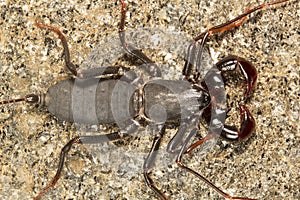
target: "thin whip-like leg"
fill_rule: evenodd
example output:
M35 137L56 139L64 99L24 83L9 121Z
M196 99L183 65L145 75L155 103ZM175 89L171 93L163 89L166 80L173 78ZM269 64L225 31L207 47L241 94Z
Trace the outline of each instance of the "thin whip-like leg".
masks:
M192 49L196 42L200 40L201 40L200 47L197 59L199 59L201 63L203 49L206 42L209 37L210 36L214 34L221 33L225 31L231 30L235 28L240 26L245 20L247 16L266 7L278 4L289 1L290 0L279 0L272 2L264 3L253 8L248 9L242 14L233 19L221 24L208 29L194 38L194 41L190 44L189 49ZM193 62L189 62L189 60L187 59L183 72L183 73L186 77L190 77L192 72L190 71L193 67ZM198 65L195 70L194 74L195 80L198 80L199 76L199 72L201 69L201 65ZM187 56L188 58L191 56ZM188 53L189 54L189 50Z
M184 142L182 147L180 151L176 160L177 165L181 168L191 173L196 176L221 195L226 198L231 199L250 200L251 200L250 198L236 197L234 197L224 192L219 188L216 186L203 176L197 172L183 164L182 160L183 156L189 149L187 149L187 146L193 136L196 134L197 130L195 127L189 134ZM215 137L217 135L213 134L210 134L203 138L203 140L204 141L198 142L202 144L206 141Z

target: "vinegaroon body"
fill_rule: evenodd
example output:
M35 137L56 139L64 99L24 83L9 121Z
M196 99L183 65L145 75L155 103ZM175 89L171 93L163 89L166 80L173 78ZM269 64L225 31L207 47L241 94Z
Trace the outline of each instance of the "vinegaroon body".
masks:
M140 125L151 125L156 132L150 152L147 157L143 166L144 176L147 184L161 200L169 198L157 187L149 175L153 168L157 151L160 146L161 140L164 135L165 129L168 124L179 124L177 132L167 146L167 152L177 154L176 162L178 166L193 174L204 182L225 198L236 199L248 199L250 198L234 197L224 192L200 174L184 164L182 159L185 154L189 153L202 144L220 135L225 138L231 140L244 139L252 133L255 127L255 121L245 104L251 95L257 81L257 71L251 63L240 57L230 56L211 66L211 70L201 80L200 75L202 61L206 56L204 46L209 36L215 34L230 30L241 25L248 15L265 7L284 2L289 0L280 0L270 3L266 3L248 10L241 15L223 24L211 28L197 36L188 48L185 65L183 69L184 80L166 80L160 79L160 70L156 64L143 53L125 41L125 25L126 5L123 0L119 0L122 6L121 13L121 21L119 27L119 35L122 46L126 52L139 59L144 63L143 68L149 75L156 78L144 83L133 71L121 66L111 66L79 71L71 61L66 38L58 29L51 26L36 22L35 26L55 32L61 40L64 50L64 57L66 66L73 76L72 78L62 81L50 87L47 93L39 95L33 94L27 95L23 98L0 102L0 104L5 104L23 101L32 104L38 104L47 107L48 111L61 120L87 124L117 124L121 130L106 135L88 136L78 136L69 141L63 148L60 155L60 160L56 174L48 186L43 189L34 199L38 199L45 193L54 186L61 176L66 155L74 144L96 144L121 139L135 132ZM236 71L240 72L244 79L245 90L243 100L239 105L241 122L240 129L223 124L228 110L224 104L225 100L223 80L225 74ZM198 123L201 118L211 125L207 135L195 143L190 144L191 138L198 132Z

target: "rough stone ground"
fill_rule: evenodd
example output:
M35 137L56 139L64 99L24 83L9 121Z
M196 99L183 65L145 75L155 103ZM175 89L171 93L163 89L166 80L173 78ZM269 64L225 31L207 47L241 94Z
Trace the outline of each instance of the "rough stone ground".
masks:
M238 143L218 142L208 154L201 156L199 151L195 152L192 157L185 159L186 163L228 193L240 196L261 199L299 199L300 166L299 89L299 32L300 2L294 0L278 6L272 7L253 15L238 29L213 37L208 44L214 61L230 54L238 55L252 62L258 69L258 82L253 97L247 105L255 117L257 124L256 130L246 142ZM1 0L0 11L0 99L19 97L29 93L45 92L49 86L67 77L63 69L64 64L61 58L61 45L55 34L33 27L35 19L60 28L66 34L72 54L72 61L79 64L86 60L92 49L99 49L99 44L113 33L117 34L120 8L118 1L72 1L68 2L58 1L7 1ZM32 199L49 181L55 173L60 150L71 138L81 133L69 123L59 121L42 109L22 104L0 106L0 193L1 199ZM151 136L141 130L140 137L125 148L115 148L109 151L109 147L88 148L82 147L74 148L67 159L67 167L55 188L46 194L42 199L155 199L153 192L145 186L141 171L143 158L151 146ZM256 5L264 1L221 1L217 0L205 1L194 0L178 1L144 1L130 0L126 29L132 30L144 27L168 28L192 38L207 28L224 22L238 15L248 7ZM159 162L166 167L159 166L153 175L156 183L173 199L222 199L219 195L195 177L178 169L175 163ZM153 60L164 64L170 68L161 70L166 74L175 70L178 79L183 64L166 54L167 50L153 51L145 51ZM172 137L177 129L169 129L163 146L167 145L167 139ZM120 150L128 152L119 155Z

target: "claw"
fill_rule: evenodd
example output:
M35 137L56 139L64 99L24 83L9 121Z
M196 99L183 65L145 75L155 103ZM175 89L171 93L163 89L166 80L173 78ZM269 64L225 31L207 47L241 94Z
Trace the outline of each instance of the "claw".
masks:
M219 69L222 73L223 74L227 72L230 72L239 69L244 77L245 81L244 82L245 87L244 98L245 102L248 99L252 92L254 87L255 87L257 79L257 71L255 67L249 62L243 58L236 56L231 55L227 57L220 61L216 64Z
M225 125L223 130L221 134L224 137L231 140L244 139L248 137L254 130L256 125L255 120L246 106L242 104L239 104L240 113L241 125L239 131L235 126L231 126Z

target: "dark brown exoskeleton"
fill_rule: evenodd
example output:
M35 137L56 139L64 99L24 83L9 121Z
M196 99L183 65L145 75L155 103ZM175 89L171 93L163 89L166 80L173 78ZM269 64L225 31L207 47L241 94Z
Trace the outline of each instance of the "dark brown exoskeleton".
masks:
M126 42L124 28L125 24L126 4L121 0L121 21L119 27L119 35L123 49L128 53L142 61L144 70L153 77L157 78L143 83L134 72L125 67L119 66L111 66L79 71L71 61L66 38L59 30L51 26L36 22L37 27L50 30L56 33L62 42L64 50L64 57L66 66L73 76L72 78L59 82L49 88L47 93L39 95L29 94L23 98L0 102L0 104L5 104L23 101L32 104L40 104L47 107L48 111L61 120L87 124L117 124L121 130L106 135L88 136L78 136L69 141L63 148L60 155L60 160L56 174L48 186L43 189L34 199L38 199L56 184L62 174L65 158L73 144L96 144L121 139L136 131L139 125L150 124L154 125L156 132L151 149L144 163L144 176L147 184L156 194L161 199L169 199L162 191L156 187L154 182L149 176L155 162L155 157L166 128L167 124L180 124L177 132L167 146L167 152L177 154L176 162L178 166L193 174L203 181L221 195L226 198L235 199L248 199L250 198L234 197L224 192L200 174L185 165L182 161L183 155L190 152L207 141L217 137L219 131L221 136L230 140L237 140L245 138L252 133L255 127L255 121L245 104L252 92L257 80L257 72L254 66L244 59L236 56L230 56L211 66L211 70L201 80L200 73L204 58L208 56L204 46L210 35L230 30L241 25L248 15L267 6L278 4L289 0L280 0L270 3L266 3L248 10L241 15L223 24L211 28L197 36L188 48L185 66L183 70L184 80L166 80L160 79L160 71L157 65L143 53ZM243 75L245 89L243 101L239 103L241 123L239 129L224 124L227 110L224 106L223 78L226 73L230 73L237 70ZM210 129L205 137L190 145L191 138L198 132L198 122L202 118L211 124Z

